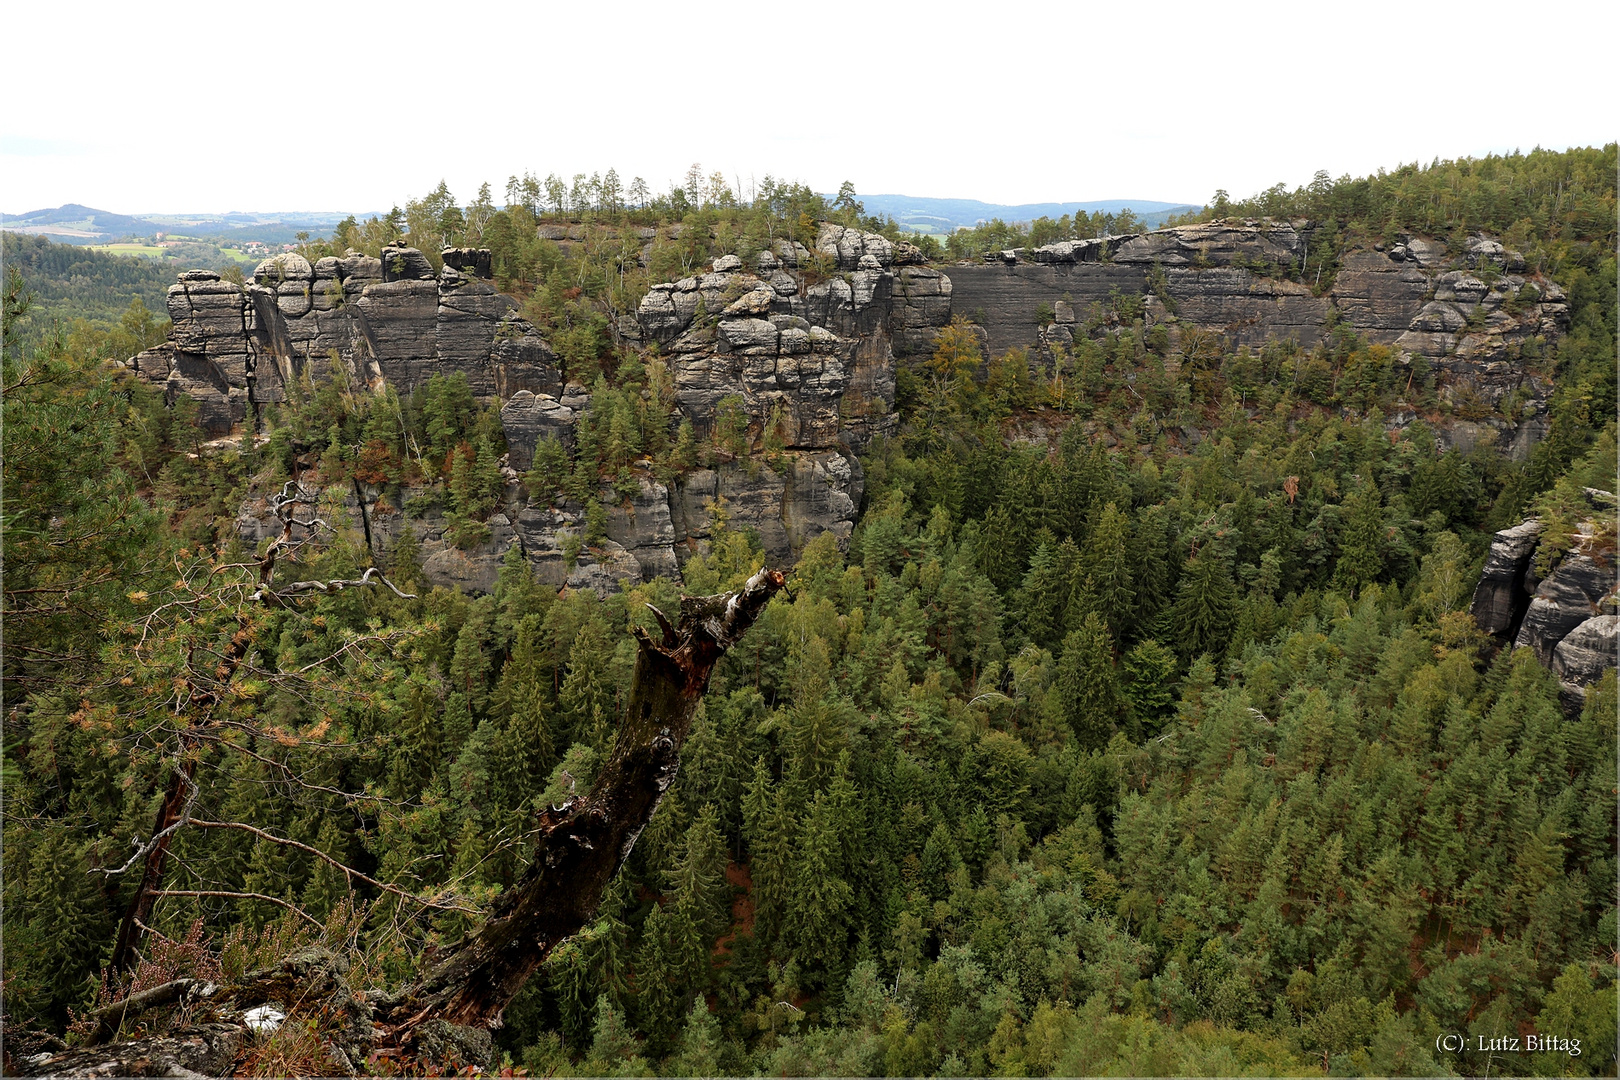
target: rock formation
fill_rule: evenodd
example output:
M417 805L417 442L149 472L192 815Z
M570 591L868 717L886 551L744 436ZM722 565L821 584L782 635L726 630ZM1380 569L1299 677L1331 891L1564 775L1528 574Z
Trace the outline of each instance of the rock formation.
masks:
M785 445L795 448L861 447L875 434L893 431L895 356L929 349L935 333L951 319L951 281L927 265L914 246L829 223L821 225L814 253L797 242L780 241L745 264L736 255L717 258L710 273L652 286L633 319L622 322L620 331L634 340L658 344L672 360L680 409L701 433L709 427L721 400L735 394L758 432L775 419Z
M1049 356L1052 345L1072 342L1094 304L1106 308L1116 294L1141 297L1147 321L1220 333L1233 347L1289 337L1308 349L1321 341L1332 315L1370 342L1391 347L1403 364L1422 356L1441 376L1441 395L1474 394L1491 407L1515 390L1528 399L1523 430L1508 434L1485 428L1461 433L1469 442L1489 437L1522 454L1541 433L1540 412L1552 387L1521 363L1568 327L1564 293L1550 280L1528 272L1523 258L1489 237L1473 236L1459 253L1436 241L1407 235L1397 244L1343 252L1331 288L1316 296L1315 284L1290 281L1284 273L1305 263L1314 227L1307 222L1223 221L1098 240L1065 241L1034 249L996 252L979 264L952 267L954 309L982 323L993 353L1023 344ZM1057 320L1043 329L1037 316L1045 304Z
M1501 644L1530 649L1559 677L1566 706L1577 709L1585 696L1585 688L1599 679L1606 668L1616 667L1616 650L1620 643L1620 611L1617 607L1616 545L1614 520L1615 496L1610 492L1588 491L1599 517L1579 524L1570 549L1557 558L1544 579L1537 576L1535 559L1545 529L1536 519L1496 533L1470 610L1478 625Z
M262 262L247 285L237 285L210 271L187 271L169 291L167 305L173 328L169 342L135 356L131 364L142 376L165 385L171 400L183 394L198 400L202 425L221 435L246 418L249 405L285 401L287 384L307 371L316 376L335 364L355 384L377 389L386 382L405 393L439 372L464 371L476 396L504 398L521 389L557 393L562 379L555 356L535 328L516 314L517 302L497 292L489 282L488 250L450 249L438 274L418 249L391 246L379 260L356 254L321 259L313 265L296 253L281 253Z
M1522 454L1540 433L1538 408L1550 388L1521 362L1562 331L1568 319L1563 293L1495 240L1476 235L1458 253L1421 236L1341 254L1331 288L1289 280L1290 269L1305 264L1315 232L1307 222L1225 221L1006 252L941 273L910 244L830 223L821 225L813 247L783 240L747 258L723 255L705 272L655 286L615 328L623 343L657 348L671 366L676 416L707 437L723 410L737 409L750 448L781 447L770 468L748 454L661 484L643 475L641 494L625 500L604 486L610 544L579 551L582 506L528 507L515 484L484 548L462 553L443 541L443 517L423 516L419 530L431 580L482 589L492 578L506 544L520 543L546 581L600 587L671 572L709 537L721 501L737 525L756 530L771 559L785 562L822 530L847 538L859 507L863 480L855 456L874 436L894 431L895 367L907 355L925 354L954 314L976 319L990 353L1025 344L1046 358L1094 327L1094 314L1123 295L1136 297L1149 324L1219 333L1233 346L1287 338L1312 347L1335 317L1407 363L1420 356L1441 373L1441 393L1470 392L1493 404L1517 390L1527 417L1518 430L1458 420L1441 434L1459 445L1496 441ZM222 434L246 418L248 405L285 400L291 380L333 369L359 385L408 391L440 372L463 372L477 397L501 403L512 479L527 470L542 439L568 444L591 399L583 386L569 385L543 338L492 285L486 249L445 249L439 272L420 251L396 244L374 259L351 253L314 264L291 252L266 259L244 286L203 271L185 273L169 293L172 339L131 362L140 373L199 401L204 425ZM1519 554L1504 548L1487 569L1478 610L1491 632L1514 637L1523 621L1543 625L1530 594L1548 583L1526 583ZM583 226L545 226L541 232L559 244L584 242ZM372 523L374 544L386 544L396 523L380 513ZM1546 659L1573 627L1547 622ZM1045 304L1056 318L1040 326L1036 312ZM253 535L251 506L244 510L243 535ZM399 503L424 493L395 492ZM357 517L365 496L350 496Z

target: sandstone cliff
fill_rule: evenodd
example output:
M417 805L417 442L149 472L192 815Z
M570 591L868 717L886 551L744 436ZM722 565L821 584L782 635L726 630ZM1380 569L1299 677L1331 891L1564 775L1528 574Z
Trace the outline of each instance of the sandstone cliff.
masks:
M813 248L781 240L748 259L723 255L704 273L656 285L615 328L622 343L657 349L668 361L675 385L673 427L688 419L701 438L711 431L723 401L739 402L755 449L770 439L785 448L772 469L753 459L719 463L662 485L643 474L641 497L623 501L604 488L613 544L565 567L562 553L579 531L580 507L528 507L516 485L485 549L459 554L429 550L430 578L476 587L491 580L506 543L518 542L548 581L604 586L677 571L689 552L703 549L722 499L737 524L756 530L772 560L788 560L820 531L848 537L859 507L863 482L855 455L875 436L893 431L896 363L929 350L939 329L960 313L979 321L991 353L1029 344L1039 359L1087 332L1092 313L1122 294L1136 296L1149 323L1218 333L1234 346L1288 337L1309 348L1338 319L1407 362L1420 356L1441 373L1441 393L1467 388L1492 404L1517 391L1528 417L1516 432L1459 420L1441 433L1453 441L1497 440L1521 453L1540 435L1537 407L1550 388L1527 368L1526 357L1564 329L1568 311L1557 285L1527 271L1522 258L1487 237L1474 237L1457 253L1424 237L1342 254L1329 290L1289 280L1286 268L1304 264L1314 233L1309 222L1229 221L998 253L981 263L938 270L913 246L831 223L821 225ZM336 367L356 385L408 391L437 373L464 372L476 396L501 403L512 478L526 470L541 439L571 442L575 425L591 404L584 386L564 386L559 365L543 338L491 284L488 251L447 248L440 272L416 249L394 245L379 260L353 254L311 263L294 253L268 258L244 286L207 272L187 272L169 292L172 339L131 362L141 374L199 400L204 425L223 434L245 418L249 404L284 400L290 380ZM442 543L443 522L423 519L428 547ZM566 226L547 226L560 244L576 241ZM1491 604L1513 606L1519 579ZM1056 319L1040 326L1035 313L1048 304ZM385 543L390 524L379 522L377 543Z
M1541 522L1533 519L1495 534L1470 610L1479 626L1503 645L1533 649L1540 660L1558 675L1566 705L1576 709L1585 698L1585 688L1598 680L1606 668L1615 667L1620 638L1614 522L1615 496L1610 492L1589 491L1597 517L1580 525L1569 550L1555 561L1544 578L1537 576L1535 559L1544 529Z
M894 430L895 356L924 351L951 316L951 283L910 245L833 224L822 224L814 253L799 244L781 240L745 265L736 255L717 258L710 273L652 286L633 319L621 322L621 332L634 341L657 344L670 356L676 376L679 408L702 432L712 422L718 401L733 394L742 399L751 422L761 428L779 413L787 446L822 449L842 443L857 450L874 435Z
M993 353L1023 344L1048 357L1053 345L1071 343L1093 305L1108 306L1115 294L1140 297L1148 322L1217 332L1235 347L1289 337L1308 349L1321 341L1332 319L1345 323L1370 343L1391 347L1403 364L1422 356L1439 375L1441 396L1468 393L1495 407L1512 391L1528 399L1523 430L1503 432L1472 425L1458 433L1468 444L1488 437L1521 454L1541 435L1540 411L1551 388L1523 362L1567 328L1568 310L1562 290L1550 280L1527 271L1523 257L1485 236L1471 237L1461 251L1451 252L1439 241L1409 236L1394 244L1343 252L1331 287L1316 295L1312 284L1290 281L1281 271L1304 264L1315 228L1307 222L1222 221L1100 240L1066 241L1038 248L995 253L980 263L951 267L954 308L983 324ZM1044 304L1056 314L1056 321L1042 329L1036 315Z
M323 258L314 264L293 252L265 259L245 286L226 281L213 271L187 271L168 292L167 305L173 328L169 341L134 358L130 363L142 376L165 385L171 400L187 394L199 402L201 424L220 435L246 419L248 405L284 401L287 383L306 372L319 376L335 362L355 385L379 389L385 382L406 393L438 372L464 371L476 395L505 398L520 389L558 392L562 381L555 357L536 329L516 314L517 302L497 292L489 282L489 252L449 249L439 273L416 248L391 247L378 260L360 255Z

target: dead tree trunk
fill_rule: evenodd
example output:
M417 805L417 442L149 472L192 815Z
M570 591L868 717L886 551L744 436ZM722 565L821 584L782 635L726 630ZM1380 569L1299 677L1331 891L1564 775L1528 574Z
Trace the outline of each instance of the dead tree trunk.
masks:
M780 571L761 570L736 592L682 600L679 628L654 609L664 633L661 643L637 630L640 645L628 702L613 751L589 794L546 812L528 868L518 885L502 897L487 921L421 980L410 995L379 1017L383 1042L410 1045L415 1028L432 1020L477 1027L498 1026L504 1008L555 947L593 919L603 895L676 776L680 750L715 663L749 628L786 581Z

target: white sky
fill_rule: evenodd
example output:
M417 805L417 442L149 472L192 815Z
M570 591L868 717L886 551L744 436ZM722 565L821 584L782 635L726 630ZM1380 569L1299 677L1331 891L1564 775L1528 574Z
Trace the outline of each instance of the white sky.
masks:
M499 201L508 174L617 170L663 191L695 161L744 180L769 173L829 192L849 178L860 192L974 198L1000 203L1125 198L1203 202L1220 186L1240 198L1276 183L1306 184L1316 169L1359 175L1407 162L1521 149L1603 144L1618 134L1614 70L1620 4L1599 0L1540 5L1494 0L1462 6L1421 0L1112 4L1012 0L958 5L837 0L808 3L394 3L57 2L8 4L4 16L6 102L0 124L0 211L16 213L75 201L118 213L388 209L446 180L463 203L488 179Z

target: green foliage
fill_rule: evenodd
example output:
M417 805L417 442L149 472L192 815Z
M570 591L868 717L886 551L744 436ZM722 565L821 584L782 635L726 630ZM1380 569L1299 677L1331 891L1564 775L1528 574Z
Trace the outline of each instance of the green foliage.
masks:
M1153 334L1127 302L1113 305L1047 371L1044 356L983 357L976 328L954 324L939 352L906 374L898 430L864 452L865 512L844 550L830 533L807 543L791 587L716 667L673 785L589 927L556 949L497 1034L502 1049L553 1075L1423 1074L1503 1069L1503 1060L1436 1055L1439 1032L1530 1029L1582 1038L1584 1054L1514 1062L1511 1072L1601 1072L1614 1047L1614 676L1567 713L1556 681L1525 649L1488 657L1464 610L1493 523L1535 508L1557 548L1613 473L1611 249L1566 220L1522 245L1569 271L1574 332L1555 358L1550 438L1521 469L1481 455L1438 454L1424 424L1390 428L1380 412L1405 392L1386 357L1342 334L1313 351ZM142 385L85 360L63 335L5 356L5 955L8 1016L61 1027L90 1000L129 886L87 875L124 859L181 759L175 680L211 677L187 664L250 629L248 666L198 741L199 814L250 822L410 890L487 907L522 875L537 814L587 790L611 752L635 654L629 629L679 605L676 585L657 581L610 596L541 586L514 545L487 597L424 587L416 530L399 532L384 565L417 599L353 589L269 611L187 587L222 576L249 591L253 556L225 548L246 468L238 452L189 458L196 437ZM573 447L543 441L525 481L531 498L582 518L567 558L604 539L615 500L708 454L783 453L775 416L757 433L734 401L709 431L669 424L674 378L657 356L619 354L589 327L635 293L639 262L607 244L609 226L649 222L654 264L678 267L862 213L852 187L833 205L771 182L763 212L701 171L670 196L618 194L608 179L513 180L504 210L482 195L453 214L447 190L412 206L412 234L485 238L548 327L570 333L567 362L593 386ZM317 369L268 420L268 468L292 469L314 452L350 484L442 483L428 498L471 534L504 498L499 423L462 380L437 378L406 399L364 393ZM224 829L177 833L178 878L276 898L343 926L365 989L394 989L470 924L464 913L416 908L295 849ZM176 941L201 917L232 971L313 938L274 900L174 895L158 902L154 927ZM698 595L735 587L764 562L763 544L720 506L678 589ZM365 546L339 541L280 566L289 575L358 576ZM169 603L189 613L137 646L142 620ZM1033 419L1055 434L1035 445L1005 439L1002 424ZM1328 182L1307 194L1348 223L1358 211ZM544 216L580 218L566 248L535 231ZM1030 242L1093 225L1035 222ZM1386 224L1432 212L1410 200Z

